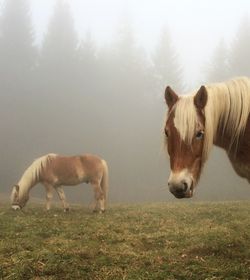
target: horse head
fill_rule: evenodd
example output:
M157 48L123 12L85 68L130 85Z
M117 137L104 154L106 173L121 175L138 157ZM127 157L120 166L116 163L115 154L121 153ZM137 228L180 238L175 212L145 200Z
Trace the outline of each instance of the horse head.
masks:
M11 203L12 209L17 210L21 208L19 204L19 187L18 185L14 185L12 189L11 196Z
M24 207L26 204L29 198L30 197L26 194L27 195L20 195L20 189L19 185L14 185L12 189L11 196L11 205L12 209L17 210L18 210Z
M207 101L207 93L206 89L203 85L194 96L179 96L169 87L166 88L165 93L165 98L168 108L167 116L164 128L167 150L170 157L170 165L171 171L168 182L170 192L177 198L189 198L193 196L195 186L196 186L200 176L204 160L203 159L203 150L205 134L205 115L204 111Z

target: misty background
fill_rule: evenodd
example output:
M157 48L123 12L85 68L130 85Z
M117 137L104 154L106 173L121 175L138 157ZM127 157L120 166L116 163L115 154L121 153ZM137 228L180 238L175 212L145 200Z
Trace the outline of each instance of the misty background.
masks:
M9 195L12 185L18 181L26 168L31 164L34 159L50 152L66 155L74 155L92 153L102 157L109 163L110 177L110 187L109 200L114 203L127 202L147 202L176 200L167 190L167 181L169 174L169 159L163 148L162 128L166 110L164 99L164 92L166 85L171 85L180 95L199 87L203 83L222 81L238 75L250 76L250 1L205 1L192 0L188 1L154 0L141 1L107 0L82 1L78 0L65 1L61 0L0 0L0 130L1 136L0 159L0 196ZM250 185L235 174L226 156L224 151L214 148L202 175L194 200L250 199ZM93 192L88 184L74 187L64 187L69 202L89 202ZM32 191L32 196L45 197L43 188L36 186Z

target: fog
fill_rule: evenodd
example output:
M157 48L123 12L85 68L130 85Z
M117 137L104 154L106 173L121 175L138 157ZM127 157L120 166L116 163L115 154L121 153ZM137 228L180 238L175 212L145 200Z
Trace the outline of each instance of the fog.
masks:
M183 94L205 83L220 81L236 76L243 75L250 76L249 52L250 46L250 1L200 1L196 0L184 1L150 0L142 1L102 0L86 1L74 0L68 1L36 0L0 1L0 128L1 134L0 195L9 194L12 185L17 182L24 171L35 158L50 152L66 155L75 155L89 153L100 155L108 162L110 171L110 199L111 203L130 202L147 202L176 200L167 190L167 180L170 170L167 155L163 148L162 127L166 109L163 96L166 85L171 85L178 93ZM250 185L236 175L226 157L224 151L214 148L204 170L194 200L219 200L250 199ZM64 187L70 202L89 202L93 192L88 184L75 187ZM45 191L37 185L32 192L33 196L43 197Z

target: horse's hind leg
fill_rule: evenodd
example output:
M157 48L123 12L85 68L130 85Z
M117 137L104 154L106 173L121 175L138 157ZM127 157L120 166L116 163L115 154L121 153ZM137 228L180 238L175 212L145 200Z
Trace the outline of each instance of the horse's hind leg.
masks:
M104 212L105 211L105 207L104 196L103 192L100 186L100 183L92 183L93 189L94 189L95 203L94 211L98 211L99 210L100 212Z
M51 205L51 201L53 197L53 188L52 186L48 184L44 184L46 191L46 210L50 210Z
M55 189L63 205L64 211L65 212L69 211L69 205L66 201L66 197L63 189L61 186L56 186Z

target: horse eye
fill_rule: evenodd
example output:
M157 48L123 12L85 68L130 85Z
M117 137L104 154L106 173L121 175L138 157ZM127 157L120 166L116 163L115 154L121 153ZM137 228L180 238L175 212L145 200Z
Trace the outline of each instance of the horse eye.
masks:
M201 139L202 139L204 135L204 131L198 131L196 135L196 139L200 140Z

